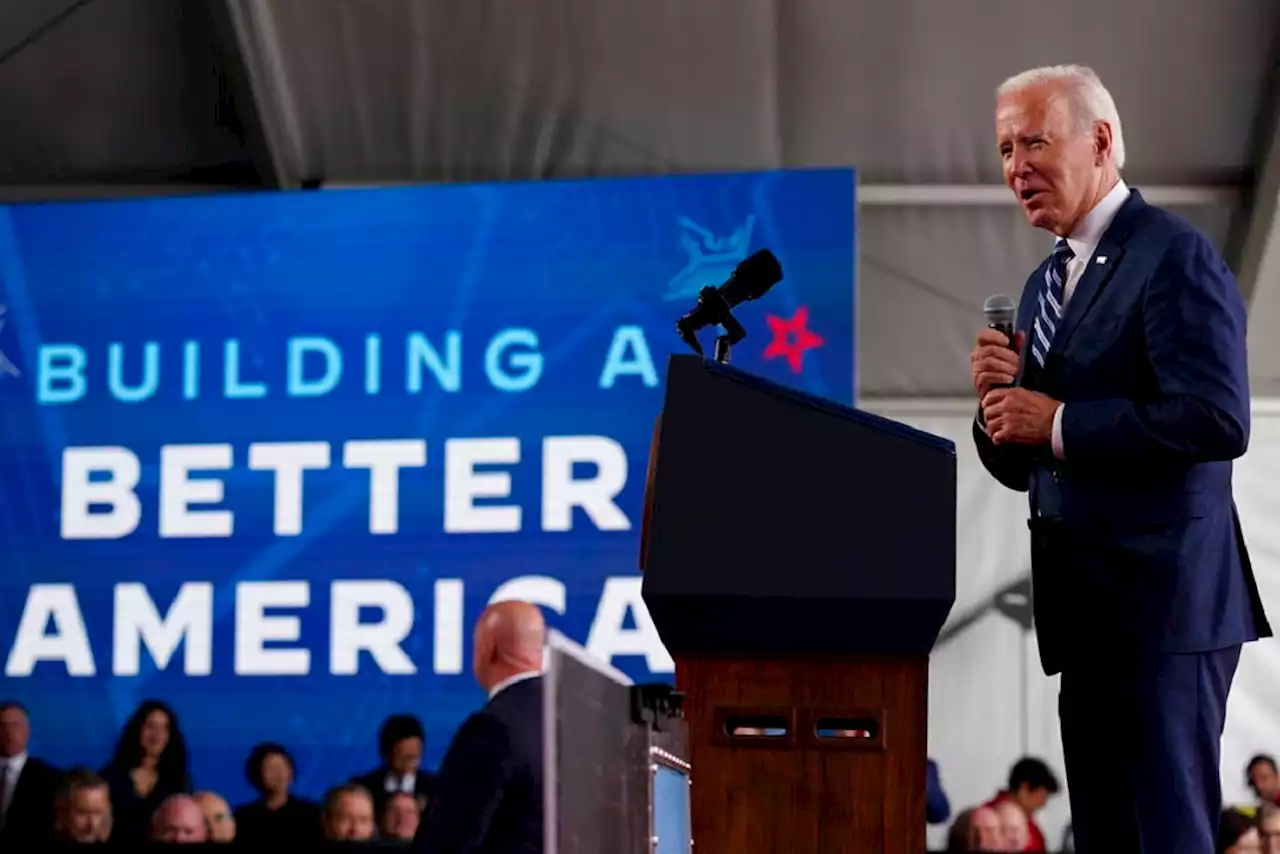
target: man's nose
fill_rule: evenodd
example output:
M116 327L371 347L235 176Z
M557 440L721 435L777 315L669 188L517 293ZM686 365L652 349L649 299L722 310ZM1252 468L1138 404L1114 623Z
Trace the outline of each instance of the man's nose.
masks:
M1010 156L1009 169L1011 177L1016 178L1026 178L1031 172L1031 165L1027 157L1021 153L1016 151Z

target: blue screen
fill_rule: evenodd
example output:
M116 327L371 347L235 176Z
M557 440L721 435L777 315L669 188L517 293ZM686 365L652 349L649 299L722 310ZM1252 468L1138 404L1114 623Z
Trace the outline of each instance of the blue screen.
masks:
M658 764L653 780L653 834L657 841L654 848L655 854L691 854L690 789L688 775L663 764Z
M686 351L674 327L704 285L721 283L748 253L768 246L784 266L784 279L766 295L735 310L750 336L732 351L735 365L848 404L854 395L854 173L845 169L723 175L263 194L0 208L0 560L0 644L5 655L4 691L31 709L34 752L61 765L105 763L121 725L140 701L154 696L172 704L189 743L195 784L247 801L242 761L256 741L283 741L299 760L296 790L307 796L377 765L376 726L391 712L417 713L428 727L425 767L437 765L455 726L485 699L470 677L470 630L481 609L495 596L532 599L544 605L551 624L638 680L666 679L673 669L641 601L636 564L645 466L669 354Z

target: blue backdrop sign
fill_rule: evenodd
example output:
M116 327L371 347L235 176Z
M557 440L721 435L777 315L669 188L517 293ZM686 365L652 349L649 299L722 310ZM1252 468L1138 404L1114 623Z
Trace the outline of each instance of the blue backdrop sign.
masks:
M737 312L750 337L733 352L736 365L847 403L854 386L854 175L848 169L662 178L269 194L0 208L0 557L0 648L5 690L31 708L37 749L56 763L103 763L126 715L145 697L173 704L191 744L195 783L244 799L243 758L253 742L279 739L297 752L300 790L312 794L376 763L375 727L390 712L415 711L428 725L427 766L436 764L456 724L483 700L469 673L470 626L493 597L526 597L546 605L552 624L635 677L661 678L673 669L641 602L635 561L645 465L668 354L685 349L673 327L705 283L720 283L748 253L769 246L784 265L784 282Z

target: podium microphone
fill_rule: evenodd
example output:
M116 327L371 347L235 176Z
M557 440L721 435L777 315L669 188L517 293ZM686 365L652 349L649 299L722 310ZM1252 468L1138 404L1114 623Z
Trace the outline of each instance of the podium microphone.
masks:
M727 357L727 347L746 337L746 332L732 315L731 310L741 302L758 299L770 290L783 276L780 263L769 249L762 249L740 262L726 282L719 286L705 286L699 294L695 307L677 322L677 329L681 338L700 356L704 353L695 333L708 326L721 325L727 333L717 344L718 354L722 347Z
M1000 332L1008 338L1010 348L1014 347L1014 324L1017 306L1013 299L1007 295L997 294L989 297L985 300L983 309L989 328Z

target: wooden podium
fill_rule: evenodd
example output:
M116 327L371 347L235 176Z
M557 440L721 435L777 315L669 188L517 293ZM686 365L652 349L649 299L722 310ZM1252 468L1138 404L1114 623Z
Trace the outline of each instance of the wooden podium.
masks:
M674 356L669 365L665 400L651 452L641 544L644 598L665 644L677 662L676 686L688 696L694 850L703 854L820 854L924 851L928 655L955 599L956 450L951 442L898 423L792 390L697 356Z

